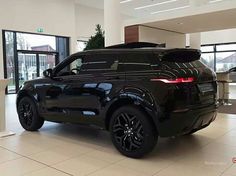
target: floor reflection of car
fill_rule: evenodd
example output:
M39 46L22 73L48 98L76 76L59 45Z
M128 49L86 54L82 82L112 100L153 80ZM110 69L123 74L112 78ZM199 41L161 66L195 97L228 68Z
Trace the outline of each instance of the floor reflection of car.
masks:
M17 109L21 125L27 130L32 131L40 129L45 121L74 123L95 126L110 131L111 137L115 147L123 154L127 156L136 158L141 157L152 151L157 141L158 137L167 137L190 134L208 126L216 118L216 78L215 73L200 61L200 51L192 49L163 49L154 47L152 48L132 48L132 44L115 46L103 49L80 52L72 55L56 66L55 68L46 70L43 78L38 79L25 82L18 94L17 99ZM149 46L149 43L136 43L135 46ZM75 66L68 70L68 67L71 65Z

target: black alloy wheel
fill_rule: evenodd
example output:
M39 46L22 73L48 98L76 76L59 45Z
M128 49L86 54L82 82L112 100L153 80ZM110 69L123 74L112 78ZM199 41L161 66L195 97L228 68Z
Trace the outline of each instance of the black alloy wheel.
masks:
M146 114L136 107L132 106L127 106L119 109L113 114L110 125L110 129L112 140L112 141L117 149L123 154L129 157L138 158L139 158L150 152L154 147L157 141L157 135L155 130L153 126L150 122L149 118Z
M130 114L126 113L122 113L118 115L113 126L113 131L114 137L117 143L119 143L123 150L131 152L136 150L140 148L143 142L144 135L143 132L143 127L140 120L137 119L135 115Z
M29 102L25 102L24 104L21 103L19 107L19 117L20 119L25 125L30 126L31 126L33 118L33 112L32 107Z
M31 131L35 131L39 129L43 126L44 120L44 119L39 116L37 110L37 108L34 102L31 98L27 97L23 97L18 104L17 110L18 112L19 120L22 126L25 130Z

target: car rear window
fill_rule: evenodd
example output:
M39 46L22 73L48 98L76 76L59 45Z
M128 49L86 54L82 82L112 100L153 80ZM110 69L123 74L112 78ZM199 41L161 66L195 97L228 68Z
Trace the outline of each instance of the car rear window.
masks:
M191 49L174 49L161 54L163 55L156 56L160 59L161 63L162 66L166 66L168 68L172 68L176 69L181 68L195 68L204 67L204 65L200 60L201 54L199 50Z
M195 61L189 62L173 62L163 61L161 62L162 66L166 66L168 68L175 68L173 69L180 68L198 68L205 67L205 65L199 60Z
M192 49L172 49L174 50L170 50L161 54L161 56L159 56L162 61L174 62L181 63L186 63L198 60L200 60L201 54L202 53L198 50Z

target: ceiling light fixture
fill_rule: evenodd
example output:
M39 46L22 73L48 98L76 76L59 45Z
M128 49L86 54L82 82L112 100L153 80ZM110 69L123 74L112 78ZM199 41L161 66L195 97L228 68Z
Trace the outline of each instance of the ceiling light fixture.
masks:
M224 1L222 0L213 0L208 3L214 3Z
M160 11L153 12L151 13L152 15L165 12L173 11L183 9L188 8L191 6L189 5L185 6L169 9Z
M138 10L151 7L161 5L170 3L178 1L179 0L170 0L166 1L154 4L143 6L135 8L135 10Z
M133 1L134 0L124 0L120 2L121 4Z

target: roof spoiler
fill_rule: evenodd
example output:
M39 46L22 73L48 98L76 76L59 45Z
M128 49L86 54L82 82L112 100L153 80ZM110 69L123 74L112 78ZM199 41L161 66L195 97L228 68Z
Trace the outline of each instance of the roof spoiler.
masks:
M171 49L167 51L166 51L162 53L161 52L160 59L164 61L175 62L191 62L196 60L200 60L201 55L201 51L197 49Z
M115 45L106 47L106 49L128 49L143 48L157 48L155 47L164 48L166 47L166 44L160 44L145 42L131 42L133 43L121 44Z

